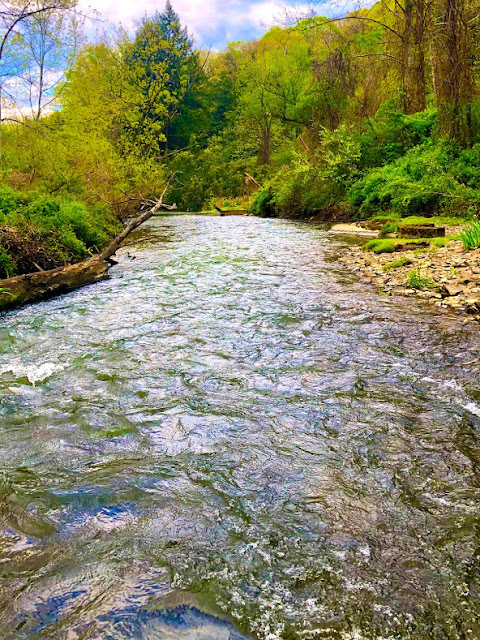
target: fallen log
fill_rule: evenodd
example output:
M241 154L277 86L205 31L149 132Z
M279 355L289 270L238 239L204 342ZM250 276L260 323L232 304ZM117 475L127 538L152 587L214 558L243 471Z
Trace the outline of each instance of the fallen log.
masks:
M218 206L214 205L214 208L219 212L221 217L226 216L244 216L248 215L248 210L246 209L231 209L227 210L219 208Z
M175 206L162 204L168 185L158 201L146 201L152 207L145 211L130 222L120 234L116 236L102 252L83 262L53 269L14 277L8 279L0 280L0 311L5 311L29 303L41 301L97 282L107 277L109 268L114 262L111 258L130 234L153 216L161 209L174 210Z

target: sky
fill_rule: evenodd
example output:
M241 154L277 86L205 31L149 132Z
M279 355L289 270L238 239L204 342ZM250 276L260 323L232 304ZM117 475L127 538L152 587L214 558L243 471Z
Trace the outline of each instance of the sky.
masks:
M197 47L220 50L230 41L255 39L267 31L283 13L284 7L292 4L292 0L171 0L175 11L179 14L182 22L193 36ZM96 10L104 20L117 24L120 24L129 31L133 29L136 21L146 15L164 10L165 0L80 0L81 8L91 7ZM101 24L96 28L101 31Z

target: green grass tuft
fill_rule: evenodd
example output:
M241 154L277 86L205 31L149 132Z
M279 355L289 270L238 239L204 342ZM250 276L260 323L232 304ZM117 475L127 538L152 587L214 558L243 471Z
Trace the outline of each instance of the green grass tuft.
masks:
M480 221L476 221L471 225L464 230L461 234L461 238L464 248L468 250L472 250L480 247Z
M422 275L420 269L415 269L410 272L407 277L407 286L412 289L419 290L430 289L436 287L435 281L431 278L427 276Z

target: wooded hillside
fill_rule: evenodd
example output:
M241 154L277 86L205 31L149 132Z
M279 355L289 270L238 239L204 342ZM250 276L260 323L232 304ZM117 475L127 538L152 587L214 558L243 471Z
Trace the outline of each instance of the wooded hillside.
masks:
M164 11L144 19L133 36L122 31L85 45L85 19L72 1L18 0L2 3L0 55L2 96L0 218L0 277L31 270L33 265L59 266L100 250L143 201L156 197L164 190L167 175L175 174L168 198L183 210L201 210L215 206L247 206L257 215L312 217L336 214L355 218L385 212L400 215L443 213L473 218L480 209L480 103L477 96L480 25L476 5L462 0L382 0L370 8L333 18L297 15L271 29L258 41L232 43L222 52L198 51L169 2ZM29 255L18 248L18 236L28 243ZM322 3L312 7L321 15Z

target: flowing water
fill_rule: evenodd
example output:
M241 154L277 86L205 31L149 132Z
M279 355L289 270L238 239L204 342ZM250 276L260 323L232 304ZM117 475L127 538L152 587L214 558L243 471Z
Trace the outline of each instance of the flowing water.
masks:
M1 639L77 640L206 640L342 638L480 639L480 440L480 328L407 299L381 297L334 261L342 243L314 225L246 218L172 217L156 219L136 235L136 246L124 249L108 281L0 318L0 635Z

